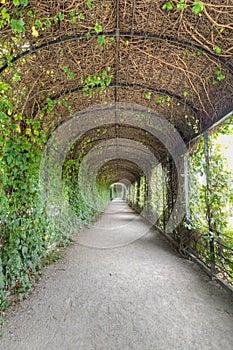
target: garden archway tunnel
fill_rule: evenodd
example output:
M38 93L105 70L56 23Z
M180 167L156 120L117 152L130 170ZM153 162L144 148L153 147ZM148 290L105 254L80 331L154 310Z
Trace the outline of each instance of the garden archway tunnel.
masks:
M229 290L232 283L232 250L227 239L221 241L216 222L212 224L210 207L207 211L208 223L201 235L192 227L189 203L189 169L188 154L193 152L198 140L204 135L203 151L207 183L210 173L209 132L224 121L228 121L232 115L233 97L233 73L232 40L233 6L230 0L223 3L217 0L206 3L197 1L131 0L43 1L25 0L9 1L1 1L0 29L1 33L0 48L1 143L3 150L1 165L3 207L2 212L3 233L1 238L0 283L6 290L30 285L30 277L41 265L41 256L57 244L70 239L71 235L105 208L110 198L109 187L119 182L126 186L126 198L130 205L172 239L182 252L197 260ZM34 224L35 220L41 228L40 233ZM12 247L12 235L17 243ZM29 238L24 232L32 232ZM208 238L203 244L204 236Z

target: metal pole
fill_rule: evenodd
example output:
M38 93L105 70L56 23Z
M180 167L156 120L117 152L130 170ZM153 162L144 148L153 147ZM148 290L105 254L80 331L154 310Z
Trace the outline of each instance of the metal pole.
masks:
M184 155L184 184L185 196L185 200L186 218L189 222L191 218L191 217L189 205L189 187L188 170L188 154Z
M166 225L166 205L165 200L167 200L167 196L165 194L165 190L167 185L166 181L167 175L166 173L166 176L163 176L163 172L162 171L162 175L161 179L162 183L163 199L163 229L165 233ZM163 167L162 169L164 169Z
M205 196L207 211L207 216L209 231L209 236L210 242L209 240L210 260L210 266L212 274L216 274L215 261L215 256L214 237L211 228L211 214L210 197L209 199L210 193L210 164L209 143L209 137L208 132L204 132L204 145L205 159L206 165L205 169L206 181L206 192Z

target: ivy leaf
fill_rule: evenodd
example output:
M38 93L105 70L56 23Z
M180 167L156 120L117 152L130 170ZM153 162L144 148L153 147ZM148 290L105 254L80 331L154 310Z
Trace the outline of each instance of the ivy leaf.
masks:
M157 103L164 103L165 101L163 97L159 97L157 100Z
M102 73L102 79L104 79L108 77L108 75L106 71L104 70Z
M18 32L25 32L24 21L21 19L17 20L15 19L11 19L11 27L13 31Z
M73 16L70 20L71 25L72 24L76 23L76 18L74 17Z
M20 5L20 0L13 0L14 7L15 5L16 7Z
M72 72L68 72L67 76L69 80L73 80L74 78L74 73Z
M33 17L33 13L30 9L27 13L28 17Z
M90 32L89 31L86 35L88 41L91 37L92 37Z
M104 45L106 43L106 39L104 35L98 37L98 42L100 45Z
M8 21L10 20L10 15L8 13L6 8L4 7L1 11L2 18Z
M65 16L63 12L62 14L60 11L59 16L59 18L61 21L64 20Z
M216 46L212 49L218 54L222 53L221 52L221 48L217 46Z
M146 93L145 98L149 100L151 99L151 92L147 92L149 93Z
M98 22L97 22L94 28L97 34L100 34L98 33L102 32L102 27L99 23L98 25Z
M36 19L35 24L37 27L41 29L43 25L41 21L38 19Z
M46 18L46 25L49 29L51 26L51 22L49 18Z
M1 111L0 112L0 121L3 122L8 122L10 120L9 116Z
M194 1L193 5L194 3L194 6L192 8L192 12L196 13L194 14L199 14L203 11L204 7L204 4L197 1Z
M167 2L163 5L162 9L169 11L173 9L173 7L171 3L172 2Z
M107 80L106 81L106 86L109 86L112 80L112 76L109 76Z
M215 72L217 77L217 81L218 79L220 81L225 79L225 75L222 74L220 70L216 70L216 72Z
M187 6L189 5L185 4L185 0L179 0L181 1L177 4L177 8L180 10L186 9L189 7Z
M0 81L0 91L5 91L9 89L10 89L10 85L7 84Z
M22 11L21 11L16 8L14 10L14 14L18 17L22 17Z
M89 10L90 9L92 8L92 2L95 0L88 0L86 3L86 4Z
M26 7L28 4L28 0L20 0L21 5L24 7Z

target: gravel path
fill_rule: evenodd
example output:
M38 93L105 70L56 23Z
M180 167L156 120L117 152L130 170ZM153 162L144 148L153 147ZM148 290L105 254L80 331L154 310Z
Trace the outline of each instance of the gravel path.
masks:
M0 341L0 350L110 350L114 349L125 350L181 350L233 349L233 306L229 296L192 263L179 257L159 234L155 232L122 201L114 200L109 206L106 211L92 227L83 231L77 243L68 248L64 258L58 262L44 269L43 277L33 290L29 299L22 302L9 319L9 323L4 329L5 334Z

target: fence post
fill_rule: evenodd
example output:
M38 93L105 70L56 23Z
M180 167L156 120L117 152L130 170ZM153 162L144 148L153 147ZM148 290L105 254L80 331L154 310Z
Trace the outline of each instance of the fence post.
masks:
M165 233L166 225L166 205L167 207L166 203L167 199L166 192L166 185L167 187L166 180L166 176L164 176L164 173L165 169L163 164L162 166L162 173L161 177L162 175L161 181L162 179L162 190L163 206L163 230Z
M204 148L206 167L205 166L206 184L206 195L205 193L206 198L207 216L209 232L209 239L210 261L210 265L212 274L216 274L215 261L215 252L214 241L214 237L211 231L211 214L210 197L209 199L210 193L210 164L209 143L209 137L208 132L204 132Z
M188 160L188 156L186 153L184 156L184 183L185 201L185 206L186 218L189 222L191 217L190 211L189 204L189 171L188 166L189 168Z

